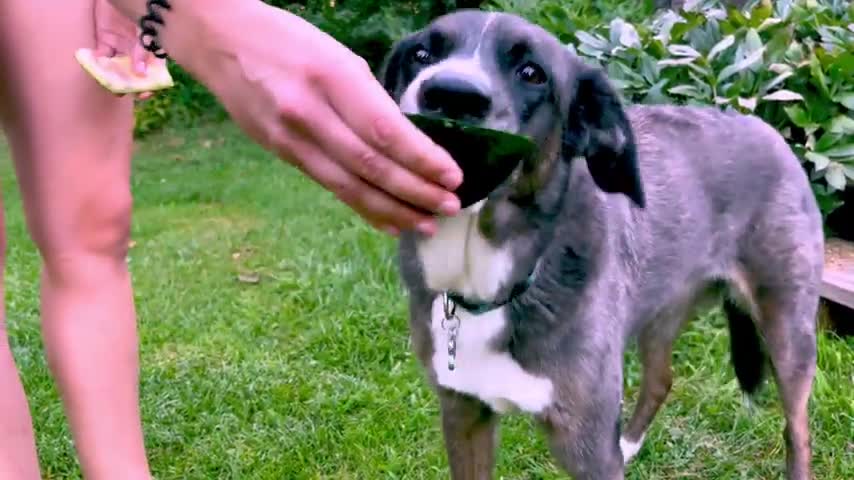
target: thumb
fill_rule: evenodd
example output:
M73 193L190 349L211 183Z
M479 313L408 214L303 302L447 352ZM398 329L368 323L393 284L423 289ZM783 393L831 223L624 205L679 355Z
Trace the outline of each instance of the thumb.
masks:
M153 55L143 47L140 41L134 41L131 53L131 59L133 71L139 75L146 75L148 65Z

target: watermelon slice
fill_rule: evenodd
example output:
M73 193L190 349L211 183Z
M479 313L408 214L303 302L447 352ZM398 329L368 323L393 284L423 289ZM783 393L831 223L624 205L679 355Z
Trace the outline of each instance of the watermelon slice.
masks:
M148 66L146 75L141 76L134 72L131 63L130 57L126 55L117 55L113 57L96 57L93 49L82 48L75 51L75 58L85 71L95 79L102 87L115 94L121 95L156 91L172 87L174 83L165 62L156 62Z

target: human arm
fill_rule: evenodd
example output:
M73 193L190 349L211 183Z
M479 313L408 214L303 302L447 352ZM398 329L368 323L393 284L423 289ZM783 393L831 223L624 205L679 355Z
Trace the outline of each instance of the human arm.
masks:
M409 123L373 75L366 62L331 37L298 16L256 0L224 0L213 3L200 0L170 0L171 10L162 12L164 25L159 27L158 42L170 56L217 96L232 117L253 140L303 171L364 217L373 226L392 233L413 228L428 234L435 231L434 213L453 215L459 211L459 200L451 193L462 181L462 173L447 153ZM146 13L145 0L110 0L130 18L138 19Z

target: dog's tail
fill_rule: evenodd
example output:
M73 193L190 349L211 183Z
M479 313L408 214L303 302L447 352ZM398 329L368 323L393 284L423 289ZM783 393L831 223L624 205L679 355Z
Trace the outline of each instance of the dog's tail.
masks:
M730 338L731 359L736 377L742 390L749 395L754 395L764 381L767 356L762 347L762 341L754 320L750 314L746 313L744 309L731 298L725 298L723 306L723 310L728 322Z

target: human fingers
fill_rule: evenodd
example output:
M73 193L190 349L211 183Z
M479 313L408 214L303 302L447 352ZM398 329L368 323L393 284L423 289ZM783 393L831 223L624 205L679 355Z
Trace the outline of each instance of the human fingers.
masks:
M146 74L149 62L157 58L150 52L145 49L140 41L134 41L130 54L131 63L134 73L142 76Z
M328 157L370 185L377 187L394 197L417 208L446 215L455 215L461 207L457 197L434 183L427 181L385 156L360 138L338 117L335 111L318 96L302 95L292 100L299 103L299 113L291 110L286 120L299 123L296 127L308 133Z
M147 72L149 63L153 57L150 53L143 48L140 42L135 42L130 45L128 56L130 61L132 75L144 76ZM134 94L136 100L144 101L153 96L153 92L146 91Z
M360 138L383 154L413 172L450 190L456 189L462 181L462 172L447 152L436 144L403 115L399 108L370 72L363 67L357 56L357 61L342 61L342 66L334 71L319 75L321 84L330 104L342 119Z
M144 48L141 42L137 41L133 45L130 56L131 63L134 73L141 75L145 75L150 67L159 63L165 63L165 59L160 59L154 56L154 54ZM135 97L139 100L143 101L151 98L154 94L154 92L141 92Z
M335 195L341 201L346 204L375 228L382 230L392 235L396 235L402 230L416 230L427 235L435 234L436 227L435 222L432 217L407 205L366 183L329 158L315 143L299 139L291 138L286 149L279 148L275 149L280 156Z

